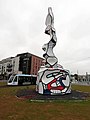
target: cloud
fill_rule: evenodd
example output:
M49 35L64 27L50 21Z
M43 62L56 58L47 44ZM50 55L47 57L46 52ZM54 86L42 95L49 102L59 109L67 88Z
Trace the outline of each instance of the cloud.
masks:
M26 52L30 52L37 55L42 56L43 54L42 46L50 40L49 36L45 35L44 31L46 26L45 27L45 22L46 16L48 12L48 7L51 6L53 10L55 20L55 24L54 25L56 29L57 40L57 44L55 48L54 49L55 54L58 59L59 63L60 63L67 68L75 72L77 68L78 69L83 73L86 71L90 71L88 65L90 65L89 58L88 60L90 49L90 34L89 36L90 31L90 1L88 0L52 0L36 0L21 0L23 1L17 0L0 0L0 51L0 59L12 56L14 56L19 53ZM86 57L86 60L82 60L85 59Z

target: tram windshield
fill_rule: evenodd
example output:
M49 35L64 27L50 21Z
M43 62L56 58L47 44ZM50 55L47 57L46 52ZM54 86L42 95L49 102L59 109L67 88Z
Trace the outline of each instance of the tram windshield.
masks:
M14 77L15 76L10 76L9 81L7 82L11 83L13 81Z

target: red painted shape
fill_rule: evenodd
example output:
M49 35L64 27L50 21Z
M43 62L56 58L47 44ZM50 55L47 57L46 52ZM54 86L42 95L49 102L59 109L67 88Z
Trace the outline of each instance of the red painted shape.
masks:
M51 85L56 82L56 79L55 79L51 81L47 86L49 90L53 87Z
M50 89L55 90L63 90L65 88L62 86L52 87L51 85L56 82L57 79L52 80L48 85L47 83L48 90L52 90Z

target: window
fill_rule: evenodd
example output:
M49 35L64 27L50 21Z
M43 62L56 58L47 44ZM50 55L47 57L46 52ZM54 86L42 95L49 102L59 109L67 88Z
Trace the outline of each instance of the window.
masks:
M17 82L17 75L14 80L14 82Z
M11 76L9 80L9 83L11 83L14 77L15 76Z

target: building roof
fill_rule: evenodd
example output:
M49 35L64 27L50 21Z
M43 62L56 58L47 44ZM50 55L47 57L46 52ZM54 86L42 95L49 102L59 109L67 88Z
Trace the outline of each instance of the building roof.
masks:
M11 59L15 58L13 57L9 57L5 59L2 59L2 61L1 59L0 64L11 61Z
M16 57L19 56L21 56L27 54L31 56L35 56L39 58L44 60L44 58L38 56L30 53L28 52L25 53L17 54Z
M30 53L28 52L24 52L26 53L21 53L16 55L15 57L9 57L5 59L2 59L0 62L0 64L4 64L3 63L11 61L11 59L15 58L16 57L18 57L24 55L34 56L39 58L43 60L45 59L43 58L38 56Z

